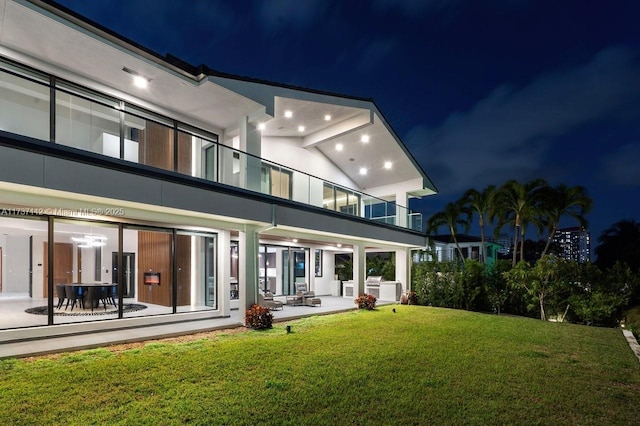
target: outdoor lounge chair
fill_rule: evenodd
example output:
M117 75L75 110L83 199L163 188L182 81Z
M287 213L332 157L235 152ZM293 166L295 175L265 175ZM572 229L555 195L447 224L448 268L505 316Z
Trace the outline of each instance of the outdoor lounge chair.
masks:
M258 305L269 308L269 309L274 310L282 310L283 308L283 303L280 301L274 300L272 294L268 293L264 295L258 293Z

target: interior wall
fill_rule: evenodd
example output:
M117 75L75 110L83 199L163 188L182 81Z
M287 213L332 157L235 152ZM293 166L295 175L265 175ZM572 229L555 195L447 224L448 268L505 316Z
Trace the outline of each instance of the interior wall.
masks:
M8 235L5 240L6 244L3 254L6 260L3 270L5 276L3 280L3 293L28 294L29 288L29 251L30 241L28 236L14 236Z

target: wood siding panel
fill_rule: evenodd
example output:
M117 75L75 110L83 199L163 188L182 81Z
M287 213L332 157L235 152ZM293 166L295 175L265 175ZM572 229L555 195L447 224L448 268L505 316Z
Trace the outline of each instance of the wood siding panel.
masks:
M192 135L182 132L178 132L178 157L177 172L191 176L192 174Z
M138 231L138 298L141 302L161 305L166 306L172 306L171 299L172 274L171 255L171 245L172 235L167 233L152 232L144 231ZM144 285L144 272L149 272L160 273L160 285Z
M54 280L54 286L58 283L68 284L73 282L73 243L54 243L54 264L53 268ZM48 242L44 241L43 262L43 297L48 297L48 277L49 273L48 254Z
M147 121L145 130L140 132L141 134L139 146L139 158L141 163L151 166L161 168L167 170L173 170L173 129L151 121Z

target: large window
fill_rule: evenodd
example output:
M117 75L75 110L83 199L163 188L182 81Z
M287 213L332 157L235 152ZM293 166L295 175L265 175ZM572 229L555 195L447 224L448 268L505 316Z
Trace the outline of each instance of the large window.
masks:
M43 290L48 275L44 261L48 230L47 221L40 218L14 218L6 216L0 216L0 329L46 325L48 321L47 308L47 299ZM26 313L26 309L31 309L33 313Z
M275 165L263 163L261 167L261 192L267 194L287 199L291 199L292 172Z
M177 312L186 312L216 308L218 292L216 277L216 240L215 235L180 232L176 236L177 292Z
M326 183L323 185L323 207L330 210L333 210L357 216L360 214L360 195L355 192Z
M49 89L47 85L26 79L0 70L0 130L6 131L48 141L50 140L49 117L49 108L50 102Z
M116 157L120 157L120 113L116 108L116 102L105 98L99 99L102 103L87 97L91 94L85 93L86 97L67 92L73 88L69 87L65 90L56 90L56 132L55 139L57 143L100 154Z
M54 226L53 265L48 264L49 241L43 241L42 257L38 260L44 265L44 274L42 286L43 292L42 296L46 298L48 293L47 278L49 274L53 274L54 286L54 324L102 320L118 318L117 289L112 272L112 259L111 252L118 250L118 227L110 224L61 219L55 219ZM62 304L58 304L63 297Z

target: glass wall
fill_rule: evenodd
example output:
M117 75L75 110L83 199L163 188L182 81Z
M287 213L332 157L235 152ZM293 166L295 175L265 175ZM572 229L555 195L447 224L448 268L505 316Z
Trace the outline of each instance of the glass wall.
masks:
M0 329L47 325L48 321L47 308L47 299L44 292L47 275L45 259L48 230L47 221L37 217L30 218L18 217L11 217L3 215L0 218Z
M90 99L88 93L81 96L67 92L73 88L67 86L66 90L56 90L56 143L96 153L118 158L120 157L120 112L114 108L118 105L115 101L105 98L99 99L105 103L100 103L95 99Z
M111 253L118 251L118 227L112 224L62 219L54 219L53 265L49 265L47 254L49 247L48 241L43 242L43 253L41 261L44 266L43 297L47 298L48 290L46 280L48 274L53 273L54 281L54 324L102 320L118 318L117 296L117 286L114 282Z
M275 295L289 295L296 294L295 283L309 283L309 254L310 250L307 248L299 248L261 244L259 250L259 277L258 290L264 293L269 292Z
M337 211L348 214L358 216L360 215L360 196L358 193L327 183L325 183L323 187L323 207L327 209Z
M286 199L291 199L292 172L277 165L263 163L261 167L261 192L267 194Z
M42 78L38 82L14 75L8 72L0 70L0 130L48 141L50 140L49 117L50 96L48 82ZM34 74L29 73L30 78L38 77ZM27 72L13 67L15 71Z
M129 305L129 309L124 310L124 317L144 316L173 313L173 301L172 297L173 275L172 247L173 233L168 229L146 228L126 227L123 232L123 252L135 253L136 261L135 268L132 272L135 280L134 285L134 291L132 297L126 299L124 303Z
M177 269L177 312L186 312L211 309L217 308L217 291L215 258L216 254L216 235L179 232L176 236L176 249L175 253Z
M211 140L200 136L194 133L178 130L177 162L177 171L182 174L205 179L212 181L217 181L217 172L216 168L217 160L216 144Z

